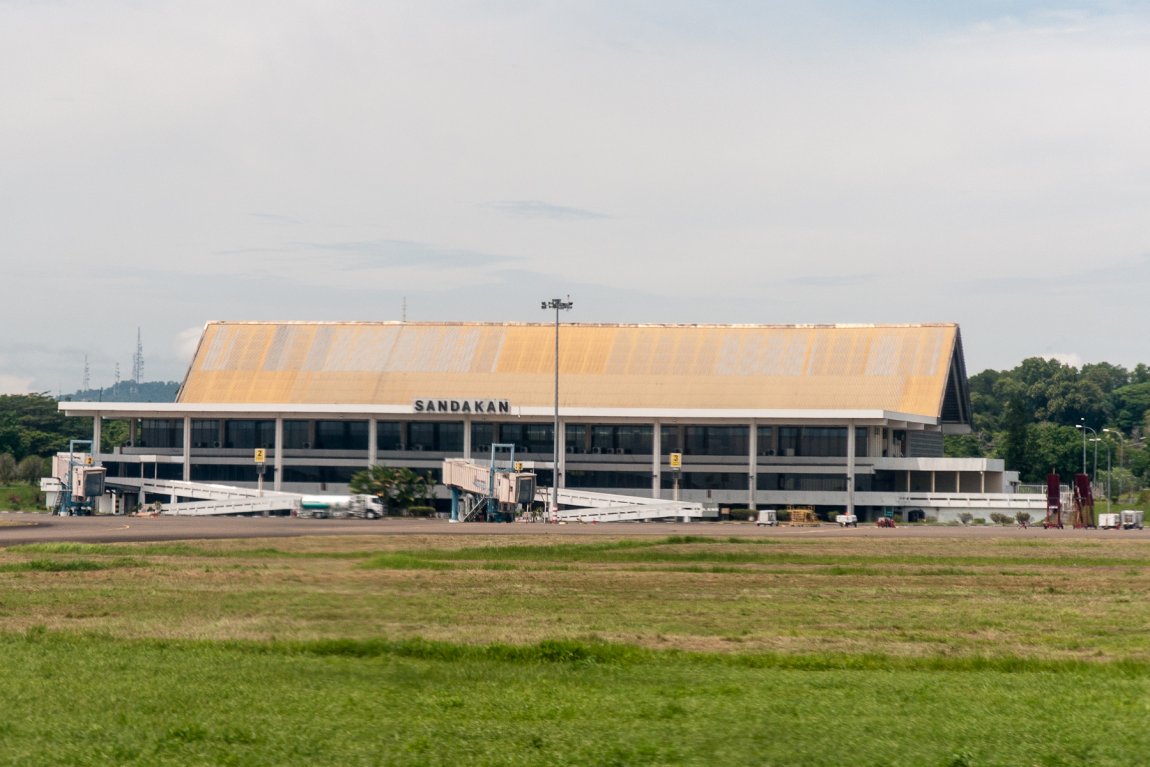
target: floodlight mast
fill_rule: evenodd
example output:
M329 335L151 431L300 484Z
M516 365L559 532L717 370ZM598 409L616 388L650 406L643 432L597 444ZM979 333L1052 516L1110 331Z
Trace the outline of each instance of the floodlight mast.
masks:
M553 451L553 474L551 507L549 517L554 518L558 512L558 492L560 455L559 414L559 310L570 310L574 307L568 295L567 300L556 298L541 302L541 309L546 310L553 309L555 313L555 333L554 398Z

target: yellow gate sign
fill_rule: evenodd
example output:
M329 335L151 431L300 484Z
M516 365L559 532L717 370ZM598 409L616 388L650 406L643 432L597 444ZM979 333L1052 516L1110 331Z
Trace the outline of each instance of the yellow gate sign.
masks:
M254 450L254 461L261 464L266 462L266 448L259 448Z
M682 453L678 452L671 452L670 455L670 459L669 464L672 469L680 469L682 465Z

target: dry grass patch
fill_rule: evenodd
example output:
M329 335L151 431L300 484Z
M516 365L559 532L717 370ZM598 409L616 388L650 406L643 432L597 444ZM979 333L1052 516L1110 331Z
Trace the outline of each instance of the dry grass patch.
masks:
M0 553L0 630L23 630L33 625L130 637L232 639L415 638L472 644L594 638L652 647L735 653L752 651L866 653L911 656L1021 656L1039 658L1150 658L1150 607L1139 597L1150 588L1150 549L1134 538L1084 542L1066 538L1019 540L828 538L735 539L501 536L385 536L218 541L171 544L59 545L16 547Z

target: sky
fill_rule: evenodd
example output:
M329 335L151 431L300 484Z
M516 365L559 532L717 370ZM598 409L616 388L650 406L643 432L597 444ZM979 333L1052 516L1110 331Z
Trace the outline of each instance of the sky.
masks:
M968 0L958 3L864 0L630 0L550 2L484 0L0 0L0 393L67 392L102 386L130 377L139 333L146 380L182 380L205 322L216 320L554 321L540 302L571 296L563 321L707 323L960 323L969 373L1012 368L1031 355L1132 366L1150 360L1145 318L1150 268L1150 2Z

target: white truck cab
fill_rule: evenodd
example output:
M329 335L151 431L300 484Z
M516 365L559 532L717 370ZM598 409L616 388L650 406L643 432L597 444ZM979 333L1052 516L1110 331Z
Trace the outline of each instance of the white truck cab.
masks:
M758 515L756 521L756 526L778 526L777 510L773 509L763 509L758 511Z

